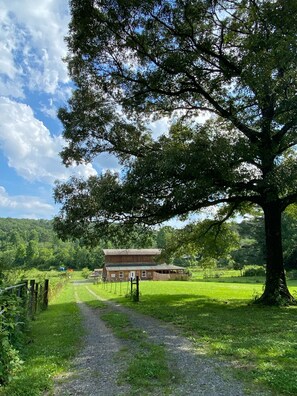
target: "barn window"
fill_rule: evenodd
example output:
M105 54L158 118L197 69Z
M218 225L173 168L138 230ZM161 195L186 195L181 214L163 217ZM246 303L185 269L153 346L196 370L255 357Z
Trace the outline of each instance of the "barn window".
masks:
M145 277L146 277L146 271L144 271L146 270L142 271L142 275L140 276Z
M121 272L123 271L119 272L119 278L123 278L123 272Z

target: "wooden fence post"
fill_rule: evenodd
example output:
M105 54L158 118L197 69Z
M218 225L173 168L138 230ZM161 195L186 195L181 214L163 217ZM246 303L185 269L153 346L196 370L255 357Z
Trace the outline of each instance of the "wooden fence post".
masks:
M32 319L34 316L34 309L35 301L34 303L35 295L35 280L30 280L30 289L29 306L29 312Z
M37 283L35 283L34 298L34 314L36 314L38 307L38 298L39 284Z
M48 301L49 285L49 280L47 279L46 278L44 282L44 286L43 303L43 308L46 309L48 308Z
M139 277L137 274L136 279L136 296L135 301L138 302L139 302Z
M137 280L133 280L131 277L131 293L130 291L132 301L137 302L139 302L139 277L137 274L136 279ZM135 294L133 291L133 285L137 286L136 287Z

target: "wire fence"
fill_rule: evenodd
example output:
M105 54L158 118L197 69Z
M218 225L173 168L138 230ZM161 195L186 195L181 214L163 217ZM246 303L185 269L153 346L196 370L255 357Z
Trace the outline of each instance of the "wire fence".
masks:
M29 318L33 319L37 312L44 309L48 308L49 285L49 281L47 278L43 283L39 283L34 280L26 281L22 283L15 285L10 286L0 289L0 316L4 316L6 312L7 314L12 309L14 309L15 303L13 304L11 303L12 297L16 297L16 302L23 307L26 314Z
M139 278L137 275L135 279L125 280L102 280L101 284L104 290L121 296L123 295L127 297L130 297L132 301L137 302L138 302L140 297Z

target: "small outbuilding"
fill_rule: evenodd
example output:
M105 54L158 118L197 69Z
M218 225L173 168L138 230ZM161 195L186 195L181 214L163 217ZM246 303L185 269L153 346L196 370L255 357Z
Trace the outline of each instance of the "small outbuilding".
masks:
M142 280L186 280L188 276L186 275L185 268L170 264L158 263L157 260L161 253L161 249L104 249L105 262L103 270L103 279L110 281L121 281L133 279L137 276Z

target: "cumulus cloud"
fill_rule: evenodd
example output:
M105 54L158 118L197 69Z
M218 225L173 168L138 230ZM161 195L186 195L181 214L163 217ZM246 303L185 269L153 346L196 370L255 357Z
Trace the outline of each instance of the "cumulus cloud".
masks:
M0 97L0 143L4 154L8 160L9 166L15 169L18 174L27 180L32 181L39 181L51 184L57 179L62 180L66 180L72 173L86 178L97 173L91 164L81 165L69 168L64 167L58 154L62 149L64 142L61 136L51 136L49 131L42 122L35 118L32 109L27 105L13 101L7 98Z
M18 89L12 89L9 96L19 97L19 89L20 79L22 79L23 86L31 90L42 91L51 94L55 93L59 89L61 84L65 84L69 82L66 65L61 60L66 54L66 45L64 38L67 33L69 19L68 0L44 0L36 2L35 0L2 0L1 4L0 21L0 69L2 85L4 78L9 80L11 85L17 76Z
M35 218L52 218L56 212L55 207L51 204L46 202L35 196L21 196L23 195L10 196L7 192L3 186L0 186L0 215L3 217Z
M170 126L170 120L168 117L164 117L155 121L151 121L148 125L148 128L151 130L153 138L156 139L167 132L169 130Z

